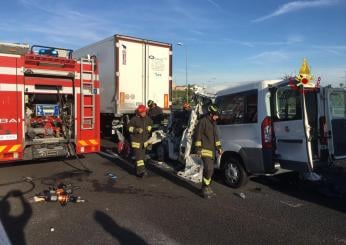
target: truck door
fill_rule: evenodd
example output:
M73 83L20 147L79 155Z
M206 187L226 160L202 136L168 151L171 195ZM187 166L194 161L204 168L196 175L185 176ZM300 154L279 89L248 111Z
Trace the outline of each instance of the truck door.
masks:
M301 91L293 89L288 85L284 85L273 89L271 97L272 103L273 126L274 130L276 148L275 155L276 160L279 162L282 168L298 171L310 171L314 169L313 160L314 156L313 147L314 124L316 123L317 113L317 107L313 100L317 98L314 93L302 93Z
M4 79L0 83L0 158L6 144L13 144L9 141L17 141L21 142L22 138L21 131L22 133L22 106L22 95L21 90L18 89L21 85L18 84L19 77L14 77L15 83L10 84L6 80L6 75ZM13 74L18 74L19 70L17 67L17 59L12 59L7 61L7 65L12 66L11 68L5 67L0 69L0 73L7 75L11 69Z
M162 108L168 108L169 84L169 63L170 51L169 47L163 47L150 44L146 45L147 62L146 63L147 65L146 70L147 68L146 76L147 74L146 93L146 100L154 100L156 104Z
M346 139L345 135L346 129L346 89L338 88L324 88L324 92L325 98L324 102L325 113L329 139L328 140L328 148L333 160L346 159Z
M121 110L125 110L133 112L139 104L145 103L145 96L144 92L145 88L145 44L141 42L135 42L135 41L119 39L119 43L117 44L119 47L119 57L117 62L119 62L119 86L120 108Z
M0 74L2 75L2 79L0 82L0 162L9 160L22 159L23 141L23 130L24 124L23 119L23 96L22 77L17 75L22 73L19 63L20 62L18 58L8 58L3 56L1 61L2 65L6 64L6 67L0 67Z

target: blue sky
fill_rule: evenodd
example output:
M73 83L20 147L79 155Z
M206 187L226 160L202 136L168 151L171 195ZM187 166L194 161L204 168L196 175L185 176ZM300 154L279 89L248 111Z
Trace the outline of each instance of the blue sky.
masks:
M188 53L188 79L189 83L214 84L265 79L276 79L288 74L292 75L298 70L304 57L307 57L314 75L321 76L323 83L337 83L346 81L346 0L310 0L298 1L264 0L259 1L245 0L176 0L82 1L18 0L4 1L1 5L0 41L20 42L65 47L74 49L115 34L121 34L168 42L174 44L174 55L173 78L176 83L181 84L185 83L185 47ZM184 47L177 46L178 41L184 43Z

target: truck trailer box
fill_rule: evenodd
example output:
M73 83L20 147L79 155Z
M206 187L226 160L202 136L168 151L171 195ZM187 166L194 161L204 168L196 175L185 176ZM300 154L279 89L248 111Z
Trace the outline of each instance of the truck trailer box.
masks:
M108 38L73 51L73 56L77 58L91 56L95 55L98 59L100 80L102 83L100 90L101 96L101 116L120 117L127 114L133 114L136 108L140 104L145 104L149 100L153 100L159 106L168 112L171 102L172 70L172 45L167 43L120 35L115 35Z

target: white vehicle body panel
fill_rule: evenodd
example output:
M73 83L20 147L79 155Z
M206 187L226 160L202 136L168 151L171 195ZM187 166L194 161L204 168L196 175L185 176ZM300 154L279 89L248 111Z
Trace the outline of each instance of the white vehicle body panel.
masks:
M140 104L145 104L149 99L155 101L160 108L169 109L171 97L172 61L172 44L164 43L120 35L116 35L111 37L79 49L73 52L74 57L84 57L88 55L96 55L98 60L101 85L101 113L114 114L114 115L133 114L136 108Z

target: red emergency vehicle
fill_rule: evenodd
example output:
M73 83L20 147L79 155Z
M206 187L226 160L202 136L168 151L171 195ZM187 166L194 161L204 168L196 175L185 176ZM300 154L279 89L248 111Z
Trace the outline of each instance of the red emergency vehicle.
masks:
M0 43L0 163L23 160L42 159L53 157L67 157L72 155L96 152L100 151L100 118L100 103L98 71L95 57L87 57L76 60L72 58L72 50L40 46L31 46L22 44Z

